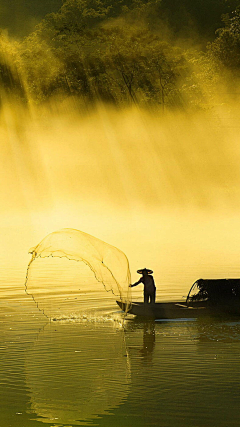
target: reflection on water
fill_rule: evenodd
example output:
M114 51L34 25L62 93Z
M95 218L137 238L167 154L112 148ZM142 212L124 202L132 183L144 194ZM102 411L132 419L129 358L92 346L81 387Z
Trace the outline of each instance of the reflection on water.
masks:
M63 324L59 323L48 324L40 333L32 348L27 352L25 362L26 382L30 395L30 409L42 422L47 423L54 421L62 425L73 423L77 425L105 414L114 408L120 405L122 401L126 399L129 390L130 376L129 364L123 339L123 333L114 329L100 325L93 326L86 324L71 323Z
M168 322L155 325L155 344L152 354L151 363L146 363L146 354L141 353L143 339L145 331L145 324L132 324L130 330L126 333L131 363L131 373L132 385L131 406L135 409L134 420L138 419L138 425L188 426L205 426L210 424L220 426L230 425L237 426L240 420L238 408L240 396L239 384L240 376L239 372L240 362L239 352L240 348L240 322L231 324L222 322L214 324L210 319L203 322ZM219 340L222 329L228 337L228 343ZM140 419L144 415L144 422Z
M222 427L239 425L240 381L240 320L218 320L209 319L181 322L141 322L130 318L124 322L124 328L117 319L118 307L112 309L113 317L107 309L104 315L75 320L45 322L46 318L37 309L30 297L20 293L13 298L11 291L8 299L6 289L0 307L0 365L1 427L37 427L44 425L55 427L85 426L112 427L134 427L159 426L164 427L187 426L204 427L211 425Z
M139 346L139 344L135 345L135 346L130 344L128 347L129 350L133 355L135 351L143 361L144 362L143 364L147 363L152 361L153 349L154 351L155 343L155 322L153 321L146 321L145 323L141 324L142 336L142 345ZM128 335L128 328L127 326L126 335Z
M152 352L153 352L155 344L155 327L154 323L145 323L143 329L143 347L141 351L142 355L146 357L151 356Z

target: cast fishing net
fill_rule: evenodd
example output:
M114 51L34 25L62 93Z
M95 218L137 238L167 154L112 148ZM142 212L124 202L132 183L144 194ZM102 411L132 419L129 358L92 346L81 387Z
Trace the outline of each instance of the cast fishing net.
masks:
M30 250L32 257L28 266L26 277L25 288L27 294L31 295L38 307L47 317L60 319L79 316L116 307L115 301L120 300L130 304L131 300L129 263L125 254L118 249L90 235L75 229L64 229L49 234L35 247Z

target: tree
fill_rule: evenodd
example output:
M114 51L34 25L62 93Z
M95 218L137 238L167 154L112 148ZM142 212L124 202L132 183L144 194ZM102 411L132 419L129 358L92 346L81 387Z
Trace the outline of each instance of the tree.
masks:
M193 86L198 88L194 96L201 98L203 91L199 82L205 74L209 89L211 86L210 55L208 61L198 60L199 69L196 74L193 64L194 60L185 54L183 50L163 40L161 33L155 27L151 29L149 23L154 22L161 22L158 15L161 11L161 0L123 0L116 2L109 0L65 0L59 12L48 16L37 26L35 31L23 42L21 54L23 75L25 76L29 92L38 102L60 93L64 96L72 95L81 97L88 102L94 102L99 99L121 105L129 103L160 106L163 111L166 107L183 106L183 99L188 100L186 93L188 89L193 92Z
M217 36L214 42L208 44L208 52L214 59L219 61L223 66L231 70L239 71L240 67L240 8L237 8L230 16L226 15L223 17L224 27L217 30Z

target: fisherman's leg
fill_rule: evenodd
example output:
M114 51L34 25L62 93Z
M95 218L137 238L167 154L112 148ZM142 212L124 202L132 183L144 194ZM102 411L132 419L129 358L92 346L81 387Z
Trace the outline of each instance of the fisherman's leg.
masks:
M144 292L144 303L148 303L149 298L149 294L145 291Z
M155 292L154 290L154 292L150 294L150 303L155 303L156 290Z

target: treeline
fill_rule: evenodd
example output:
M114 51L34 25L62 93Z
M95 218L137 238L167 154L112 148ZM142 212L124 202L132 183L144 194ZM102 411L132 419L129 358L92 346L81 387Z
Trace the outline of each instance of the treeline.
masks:
M72 96L78 97L84 103L94 103L99 100L117 105L124 105L130 103L161 108L181 108L185 107L204 108L219 95L219 85L231 86L233 81L238 84L240 69L240 9L236 8L222 17L220 28L215 31L214 26L221 18L217 13L217 6L223 5L226 10L236 5L235 1L212 0L205 3L209 8L207 17L212 17L213 34L209 34L209 30L195 13L203 2L186 0L181 2L181 12L177 0L65 0L59 12L47 15L32 34L19 43L12 43L2 34L1 38L0 71L0 84L5 95L11 93L26 102L30 99L40 103L57 96L61 98ZM184 18L181 27L176 17L181 13ZM194 48L201 40L201 50Z

